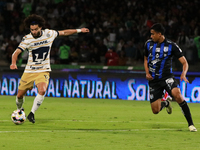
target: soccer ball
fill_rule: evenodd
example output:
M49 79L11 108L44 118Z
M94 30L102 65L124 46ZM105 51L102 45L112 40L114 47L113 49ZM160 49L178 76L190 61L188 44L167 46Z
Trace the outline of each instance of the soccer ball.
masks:
M11 116L11 119L14 124L19 125L23 124L25 122L26 118L25 112L21 110L17 110L13 111L13 112Z

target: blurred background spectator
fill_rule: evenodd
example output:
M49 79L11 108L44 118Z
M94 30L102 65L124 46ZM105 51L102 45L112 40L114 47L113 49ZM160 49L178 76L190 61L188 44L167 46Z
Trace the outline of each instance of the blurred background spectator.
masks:
M69 64L69 58L70 50L70 46L69 46L64 43L59 47L59 54L60 64Z
M101 52L99 52L97 47L93 47L95 48L91 49L91 51L89 55L90 59L89 57L89 62L93 64L97 64L101 62L100 53Z
M1 65L10 65L10 55L17 47L22 37L30 32L29 30L24 28L23 21L28 15L35 13L44 17L46 21L46 27L50 29L60 30L65 29L71 29L85 27L90 28L90 33L86 34L75 34L68 37L66 41L63 37L59 37L53 42L51 57L51 63L56 64L64 63L58 54L59 50L64 44L70 47L68 54L68 59L67 63L71 64L75 62L78 64L84 64L105 65L105 56L109 48L113 47L119 57L119 62L114 65L143 65L143 46L145 41L150 37L149 28L155 23L159 22L163 24L166 29L166 38L169 38L178 43L183 50L186 57L190 62L190 67L200 62L200 48L199 44L200 28L200 12L199 10L200 2L196 0L167 0L160 0L159 3L155 0L114 0L116 1L106 0L95 1L89 0L35 0L2 0L0 3L0 49ZM178 67L177 66L176 70L183 69ZM198 57L197 59L193 59L193 57Z
M109 48L105 55L106 61L106 65L109 66L117 66L119 63L119 57L117 53L115 51L114 47L110 47L112 48Z
M124 51L120 51L119 55L118 64L120 66L126 66L127 64L127 60L128 60L126 56Z

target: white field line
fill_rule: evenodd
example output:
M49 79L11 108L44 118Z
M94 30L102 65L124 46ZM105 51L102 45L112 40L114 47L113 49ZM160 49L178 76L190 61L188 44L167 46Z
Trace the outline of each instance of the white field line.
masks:
M47 119L43 119L44 121L46 120L54 122L61 122L59 121L66 122L101 122L105 123L108 122L109 124L109 122L113 123L111 122L118 123L145 123L147 124L152 123L156 124L155 123L161 124L165 123L174 124L186 124L186 122L167 122L169 121L165 122L161 122L149 121L126 121L128 120L120 121L95 121L81 120L75 120L77 119L69 120L61 120ZM0 120L0 122L13 122L10 120ZM195 124L200 124L200 122L195 122Z

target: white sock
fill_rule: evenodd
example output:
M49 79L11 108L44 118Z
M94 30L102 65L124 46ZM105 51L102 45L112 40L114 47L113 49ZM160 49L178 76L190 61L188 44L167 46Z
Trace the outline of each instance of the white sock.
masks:
M41 95L39 94L35 97L31 111L34 115L35 112L39 107L42 103L44 99L44 95Z
M22 109L22 106L25 100L24 97L20 99L16 96L16 101L17 109L20 110Z

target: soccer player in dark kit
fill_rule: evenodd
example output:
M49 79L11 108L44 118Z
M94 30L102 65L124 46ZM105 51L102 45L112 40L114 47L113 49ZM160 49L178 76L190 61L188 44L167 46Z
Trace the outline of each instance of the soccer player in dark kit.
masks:
M182 95L178 84L174 77L172 70L172 60L173 56L174 56L179 60L183 67L183 71L180 77L181 82L183 80L188 83L190 82L186 79L186 74L188 70L188 64L186 58L183 56L182 51L177 44L165 38L164 34L165 30L162 24L156 23L151 27L150 31L151 35L151 39L147 40L145 44L144 51L144 64L146 75L146 79L148 80L150 92L150 100L152 111L154 114L158 114L163 108L166 108L168 114L172 114L172 109L170 100L168 99L165 101L161 101L163 93L163 90L166 90L169 94L170 96L174 98L179 105L188 123L189 130L192 132L196 132L197 130L194 125L193 122L189 107L188 106L186 101L184 100Z

